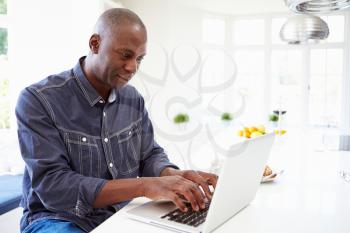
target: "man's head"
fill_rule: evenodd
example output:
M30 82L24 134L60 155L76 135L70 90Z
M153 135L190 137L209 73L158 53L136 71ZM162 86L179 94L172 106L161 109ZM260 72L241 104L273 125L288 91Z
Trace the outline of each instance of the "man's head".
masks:
M106 11L100 16L95 26L93 35L90 38L89 43L90 51L84 65L84 70L89 80L100 93L101 94L113 88L120 88L128 82L136 72L146 52L147 33L145 26L139 17L130 10L121 8L114 8Z

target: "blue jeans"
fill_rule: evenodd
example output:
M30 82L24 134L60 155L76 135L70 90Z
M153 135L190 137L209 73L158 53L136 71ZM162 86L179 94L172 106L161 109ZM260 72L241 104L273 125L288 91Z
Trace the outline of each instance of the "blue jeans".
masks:
M75 224L68 221L56 219L43 219L34 222L26 227L22 233L85 233L85 231L84 231L77 226Z

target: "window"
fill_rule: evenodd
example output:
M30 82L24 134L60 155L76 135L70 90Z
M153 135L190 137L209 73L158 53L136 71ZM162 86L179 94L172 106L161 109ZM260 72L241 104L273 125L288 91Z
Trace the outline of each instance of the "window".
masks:
M219 85L227 80L228 76L227 74L231 72L232 68L232 64L229 63L229 59L227 59L227 55L224 51L225 46L226 28L226 20L219 18L204 18L202 22L202 41L204 48L201 54L202 56L202 71L201 76L199 82L201 87L209 90L214 87ZM211 91L204 91L200 94L202 98L202 108L206 109L213 103L217 109L221 109L222 112L225 107L223 101L214 101L214 97L218 94Z
M7 0L0 0L0 14L7 14Z
M262 19L245 19L243 20L238 20L234 21L233 28L233 32L234 44L237 45L260 45L264 44L265 29L264 25L264 20Z
M344 16L342 15L335 15L331 16L322 16L321 18L328 24L329 30L329 35L326 41L327 43L342 42L344 41Z
M272 110L278 109L287 110L285 121L288 125L298 125L301 119L301 109L300 100L302 92L302 82L301 78L303 77L302 61L303 62L301 49L273 49L271 55L271 77L272 75L270 92L271 106Z
M282 44L285 43L281 40L280 35L280 31L284 23L286 22L287 18L283 17L279 18L274 18L272 19L271 32L271 40L272 44Z
M10 69L8 51L9 41L8 37L9 33L9 23L7 13L7 0L0 0L0 152L0 175L5 174L17 174L23 172L23 161L21 160L17 143L17 138L15 132L15 128L11 123L11 112L13 108L10 96L10 84L11 86Z
M330 126L334 127L338 126L340 118L340 107L342 90L343 68L343 49L314 49L311 51L310 78L310 85L309 100L310 104L309 111L309 122L317 126Z
M8 37L7 20L6 22L7 14L7 0L0 0L0 129L10 129L10 114L9 89L9 65L7 53L8 47Z
M202 22L202 40L204 44L215 45L224 45L225 41L225 21L221 19L205 18Z
M2 55L1 54L0 61L0 111L0 130L3 129L9 129L10 127L10 109L8 96L9 88L8 67L8 62L6 56Z
M245 98L246 102L245 110L240 118L244 124L255 124L258 122L263 122L264 116L262 115L264 106L263 98L264 92L263 87L265 68L264 50L261 49L257 50L250 50L240 49L235 54L235 60L237 64L238 69L238 73L237 78L235 83L235 87L242 93Z
M270 15L235 17L226 21L229 31L225 32L225 22L221 20L203 20L203 43L212 47L228 51L234 55L234 59L237 64L238 73L234 87L246 97L246 108L240 119L245 124L267 121L267 115L273 110L280 108L287 111L283 122L290 126L339 126L342 91L342 83L344 78L343 63L343 58L345 46L345 14L330 15L322 16L329 26L330 32L328 39L317 44L293 45L288 45L280 39L280 29L289 16L280 14ZM211 76L225 77L220 73L220 69L226 71L224 55L218 52L206 71L205 81L209 82L218 81ZM225 41L225 34L229 35L226 39L230 41Z
M265 53L264 49L265 37L265 21L263 18L259 19L255 18L238 18L233 20L231 34L232 32L232 41L229 42L233 48L234 57L237 64L237 68L238 72L236 80L234 84L235 88L245 97L245 108L241 116L238 117L243 124L255 124L258 122L262 122L264 118L263 113L264 103L264 93L263 86L265 70Z

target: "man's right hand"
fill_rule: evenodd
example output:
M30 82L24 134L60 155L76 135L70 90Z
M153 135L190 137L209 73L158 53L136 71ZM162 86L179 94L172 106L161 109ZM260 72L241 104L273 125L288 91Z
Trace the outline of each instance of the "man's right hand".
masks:
M205 196L203 192L197 184L181 176L176 175L174 176L150 177L144 178L143 186L143 190L144 196L153 200L167 199L173 202L181 211L186 212L187 208L184 201L188 201L191 205L193 210L197 211L205 208L205 203L209 201ZM185 200L182 199L185 198Z

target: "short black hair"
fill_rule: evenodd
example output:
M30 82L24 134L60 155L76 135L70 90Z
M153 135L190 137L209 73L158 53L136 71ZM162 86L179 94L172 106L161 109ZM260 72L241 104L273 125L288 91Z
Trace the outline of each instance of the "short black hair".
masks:
M137 24L146 31L146 28L144 24L138 15L132 11L128 9L124 8L111 8L102 13L100 17L99 17L95 26L95 32L99 34L103 31L107 29L118 29L119 26L132 23Z

